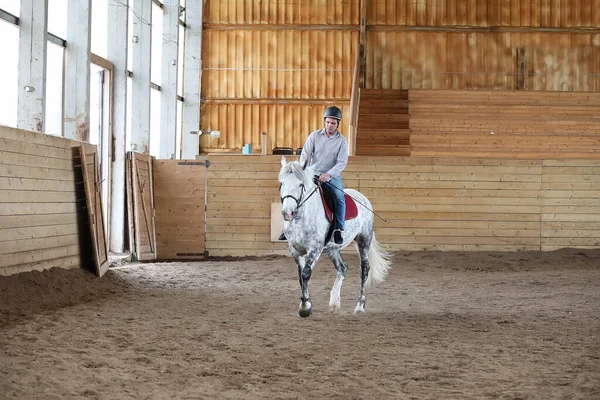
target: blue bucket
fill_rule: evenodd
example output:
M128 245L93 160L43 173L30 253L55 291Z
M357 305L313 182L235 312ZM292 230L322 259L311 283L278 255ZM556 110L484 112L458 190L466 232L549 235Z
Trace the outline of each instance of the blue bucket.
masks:
M243 154L251 154L252 152L252 145L250 144L246 144L243 146L242 153Z

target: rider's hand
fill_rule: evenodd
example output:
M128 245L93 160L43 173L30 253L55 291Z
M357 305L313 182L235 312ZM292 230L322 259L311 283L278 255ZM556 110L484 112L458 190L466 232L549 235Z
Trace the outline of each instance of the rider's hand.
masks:
M327 173L325 173L319 176L319 181L322 182L326 182L331 179L331 175Z

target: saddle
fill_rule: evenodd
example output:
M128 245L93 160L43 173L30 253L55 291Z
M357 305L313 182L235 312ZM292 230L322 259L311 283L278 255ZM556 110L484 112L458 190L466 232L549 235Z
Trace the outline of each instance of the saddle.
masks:
M320 184L318 184L320 196L324 207L325 215L329 223L333 223L333 211L335 208L335 197L332 191L324 186ZM345 193L344 196L346 207L345 217L345 221L353 219L358 216L358 210L357 206L355 202L349 195Z
M315 177L315 182L319 188L319 192L324 208L326 218L330 224L330 226L325 238L324 244L326 245L330 241L336 224L333 221L333 211L335 208L335 197L332 190L328 189L318 181L318 177ZM345 217L345 221L353 219L358 216L358 209L356 203L349 195L345 193L344 196L346 208Z

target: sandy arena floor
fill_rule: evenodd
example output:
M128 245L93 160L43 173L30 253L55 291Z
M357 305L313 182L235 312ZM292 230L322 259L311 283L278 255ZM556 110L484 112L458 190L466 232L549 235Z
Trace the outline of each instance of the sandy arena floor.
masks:
M329 292L334 279L334 269L326 257L321 258L311 281L313 316L305 320L296 315L300 294L296 269L291 258L177 263L131 264L121 269L112 269L101 280L84 270L55 270L0 277L0 398L41 399L97 398L102 399L329 399L600 399L600 250L566 250L548 253L513 253L411 252L397 253L389 279L367 292L367 315L353 316L358 288L358 258L346 257L352 266L342 289L342 308L336 315L328 311Z

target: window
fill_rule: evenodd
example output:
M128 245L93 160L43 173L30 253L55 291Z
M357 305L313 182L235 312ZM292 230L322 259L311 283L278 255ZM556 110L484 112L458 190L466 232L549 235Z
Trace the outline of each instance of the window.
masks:
M126 126L125 151L131 151L132 127L132 78L128 76L127 79L127 87L126 110Z
M64 48L48 41L47 46L46 86L46 99L45 122L45 133L60 136L62 136L63 130L62 122L63 108L64 60Z
M108 18L107 14L108 10L108 1L92 1L91 30L91 52L103 58L107 58L107 34Z
M19 30L17 26L0 19L0 36L3 40L0 40L0 54L2 54L2 61L0 65L0 125L15 127L17 126L18 83L18 54ZM4 6L5 1L0 1L0 8L6 9Z
M160 127L161 119L161 94L159 90L152 88L151 91L151 98L150 107L151 111L150 124L150 155L160 158L160 133L161 125Z
M161 83L162 62L163 24L163 9L154 2L152 4L152 24L151 31L152 29L151 62L151 82L160 85Z
M0 9L1 9L14 15L14 16L19 17L20 13L20 0L19 1L13 0L0 0Z
M185 30L182 24L179 24L178 31L178 36L179 36L178 40L179 44L178 45L178 74L177 93L179 96L183 96L183 82L184 60L184 53L185 45L184 40Z
M53 34L61 39L66 40L67 36L67 14L68 0L48 0L48 32Z
M176 137L175 141L176 147L176 154L175 158L180 159L182 154L182 114L183 102L178 99L177 101L177 105L176 128Z

